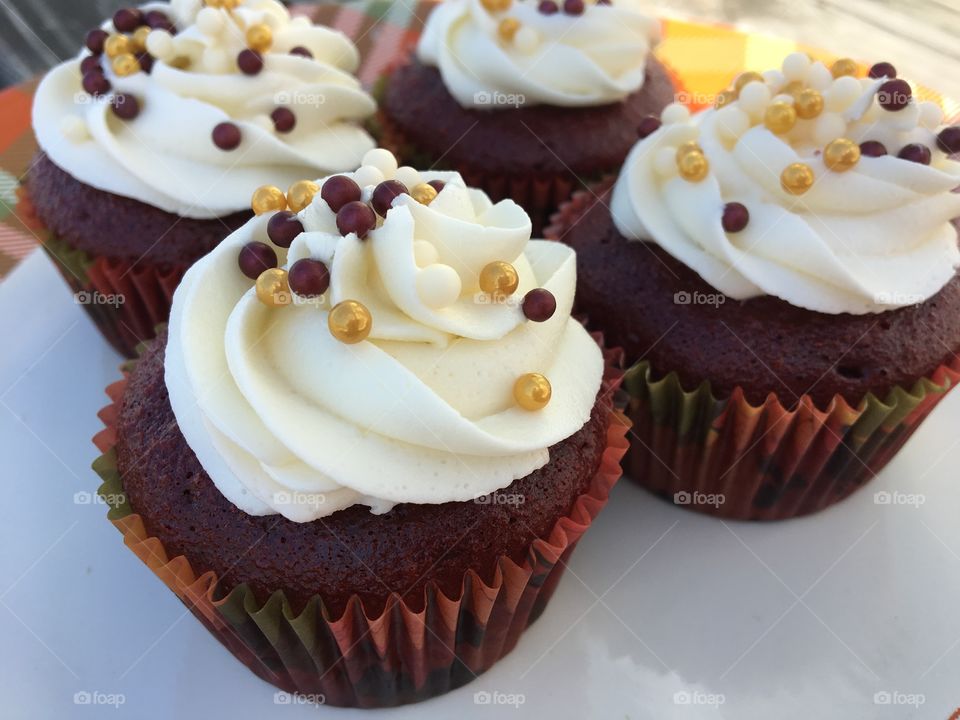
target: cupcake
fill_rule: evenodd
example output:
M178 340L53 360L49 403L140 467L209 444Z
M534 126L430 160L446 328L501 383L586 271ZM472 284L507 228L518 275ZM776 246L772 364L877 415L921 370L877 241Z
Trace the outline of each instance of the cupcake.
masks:
M449 0L437 6L427 20L414 57L391 72L381 92L381 144L394 149L400 159L414 165L457 169L470 184L481 187L494 199L512 198L530 212L537 235L549 214L577 188L618 170L637 138L638 128L650 114L656 115L674 99L674 86L666 69L650 52L659 35L659 21L641 13L632 2L601 3L493 0Z
M238 658L269 683L334 705L376 707L423 700L466 683L512 649L523 629L541 613L574 546L606 501L626 448L625 419L612 408L610 396L620 379L612 358L571 314L575 281L575 254L563 244L530 240L530 218L511 200L494 203L455 174L399 168L390 153L374 149L357 171L320 180L321 191L301 213L275 212L253 218L190 268L175 294L169 325L145 350L126 379L108 392L116 403L101 415L108 427L95 441L106 454L94 464L106 481L100 492L117 502L111 514L129 544Z
M111 20L87 34L85 51L51 70L38 86L33 108L33 125L40 149L26 177L21 210L44 225L43 245L113 347L128 356L167 318L171 295L186 268L250 218L251 195L267 176L285 188L299 179L355 168L374 142L360 124L375 111L375 104L351 74L358 65L358 51L343 34L291 16L281 3L267 0L174 1L118 10ZM310 194L301 187L292 189L288 200L296 206ZM276 202L277 198L260 198L258 204Z
M578 306L613 345L623 346L630 368L626 380L635 435L627 464L629 474L652 491L697 511L738 519L779 519L815 512L849 495L882 469L959 377L960 281L957 276L960 165L947 155L960 149L957 128L944 128L939 105L918 101L890 63L878 63L862 78L854 62L841 59L830 68L801 54L788 55L781 70L742 74L713 108L693 117L677 105L664 110L663 125L635 146L618 178L576 197L558 213L548 235L571 244L578 257Z

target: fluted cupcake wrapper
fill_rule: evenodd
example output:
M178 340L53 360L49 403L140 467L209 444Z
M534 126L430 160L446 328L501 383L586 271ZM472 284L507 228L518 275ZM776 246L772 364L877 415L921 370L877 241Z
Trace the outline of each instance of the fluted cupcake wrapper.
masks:
M739 386L726 398L715 397L707 380L694 389L684 388L672 368L652 368L646 360L635 363L625 374L624 386L630 398L627 413L632 422L629 451L624 461L627 474L644 487L683 507L714 516L746 520L777 520L811 514L840 501L871 480L896 454L942 398L960 381L960 358L956 357L910 387L893 387L883 399L869 393L856 408L838 394L822 410L806 395L796 403L784 402L772 392L761 405L751 404ZM557 240L614 181L610 178L589 191L576 193L552 218L544 236Z
M46 229L35 215L26 190L20 186L18 190L18 216L29 219L29 225L40 233L43 248L73 292L77 301L81 305L110 344L126 357L134 357L137 345L156 336L154 330L157 325L167 321L174 293L189 265L157 265L144 261L135 262L93 255L73 247L63 239Z
M427 585L422 610L417 611L396 594L389 595L381 615L368 616L358 596L349 600L341 617L333 617L320 596L314 596L297 616L280 589L261 605L248 587L241 585L224 592L214 572L196 573L185 556L171 557L157 538L150 537L141 518L127 504L115 454L117 420L131 362L127 364L124 379L106 389L112 403L99 413L105 427L93 440L103 454L92 465L103 480L99 493L110 506L108 517L123 534L125 543L166 584L217 639L255 674L285 691L313 701L338 706L385 707L427 699L466 684L512 650L523 630L542 613L558 582L575 545L608 500L610 490L622 474L620 461L626 451L629 420L611 405L607 447L589 489L576 500L568 514L558 519L549 534L533 541L522 564L501 556L490 585L473 570L465 572L458 597L448 597L434 584ZM623 378L613 354L609 353L603 393L610 399Z

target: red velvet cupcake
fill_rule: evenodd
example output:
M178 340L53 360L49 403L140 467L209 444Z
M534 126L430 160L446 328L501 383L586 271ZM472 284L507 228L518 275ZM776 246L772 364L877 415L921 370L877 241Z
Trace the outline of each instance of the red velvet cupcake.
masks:
M618 170L637 137L638 128L647 116L656 115L674 99L674 85L666 69L650 52L659 35L659 23L625 3L542 2L502 0L448 0L435 7L427 21L414 57L394 70L386 80L381 99L381 144L394 150L402 161L415 165L456 169L473 185L484 188L493 198L511 197L530 212L536 235L549 215L574 189Z
M578 256L578 306L633 365L626 376L635 436L628 462L629 473L644 486L692 510L738 519L781 519L815 512L848 496L881 470L960 376L960 252L957 241L960 165L948 156L957 149L957 128L942 128L943 113L935 103L920 103L887 62L877 65L867 77L856 77L856 63L840 61L830 69L800 53L787 57L781 70L744 74L721 97L721 107L692 117L680 106L666 109L663 126L636 145L618 178L580 195L562 209L547 235L571 244Z
M281 211L253 219L189 269L175 295L168 331L149 346L126 380L110 390L116 404L102 415L108 427L96 440L106 454L94 465L105 478L104 496L118 499L111 515L132 546L231 651L260 676L280 687L336 705L377 707L423 700L464 684L502 657L543 609L559 579L564 560L605 502L618 475L626 425L610 403L621 374L582 325L570 317L575 283L575 254L562 244L530 240L530 220L512 200L494 204L455 174L400 171L389 152L374 150L359 171L326 179L312 203L297 215Z
M343 34L291 16L280 4L239 0L221 8L194 3L161 4L119 10L110 21L88 33L83 54L52 69L36 89L32 123L41 149L25 180L24 211L34 213L48 231L43 244L69 284L110 342L128 357L167 315L172 294L185 269L250 217L251 196L266 175L285 187L301 179L355 167L374 142L359 124L373 113L376 105L351 74L360 62L356 48Z

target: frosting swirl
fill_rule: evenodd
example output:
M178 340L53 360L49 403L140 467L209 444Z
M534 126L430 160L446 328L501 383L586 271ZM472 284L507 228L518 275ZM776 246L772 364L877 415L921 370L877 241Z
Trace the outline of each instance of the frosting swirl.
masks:
M266 176L285 183L355 167L374 142L357 123L375 112L375 103L351 74L359 63L358 51L342 33L291 16L276 0L245 0L234 10L205 7L197 0L142 5L142 12L163 11L179 31L172 35L163 29L153 29L144 43L153 60L152 71L119 76L106 53L101 58L102 71L113 92L94 97L82 90L81 56L60 64L47 74L36 91L32 121L40 146L56 164L82 182L111 193L130 197L189 218L213 218L247 208L252 193ZM270 52L262 51L263 69L252 76L238 70L238 55L247 48L246 31L253 26L266 26L272 35ZM243 140L233 152L221 149L211 140L214 127L227 121L236 125ZM141 109L135 120L122 120L111 111L111 100L119 93L133 95ZM295 126L287 132L276 130L270 116L279 106L294 112ZM108 33L117 33L111 20L102 25ZM295 48L313 55L289 53Z
M523 210L509 199L494 205L483 192L467 188L457 173L421 173L397 166L387 151L376 150L366 156L368 164L351 174L369 198L375 184L399 176L409 188L433 179L446 182L432 203L424 206L407 194L396 197L387 215L364 239L337 231L336 216L319 194L298 216L305 229L287 250L277 248L281 267L309 257L329 267L330 285L322 296L272 308L259 301L252 282L237 269L239 250L253 240L265 241L270 215L257 216L190 268L174 297L166 356L166 377L171 403L184 436L217 487L239 508L251 514L280 513L294 521L309 521L358 502L384 513L397 502L434 503L469 500L502 488L549 462L548 447L576 432L588 420L602 381L603 361L598 345L570 315L576 279L574 251L558 243L530 240L531 222ZM526 321L518 302L493 302L478 287L479 272L491 261L510 261L518 274L517 300L532 288L545 288L556 298L556 312L544 322ZM347 299L362 302L374 319L369 337L354 345L337 341L327 326L330 308ZM535 413L518 407L511 392L517 377L532 372L545 374L552 386L552 400Z
M615 185L611 208L616 226L626 238L655 242L729 297L741 300L767 294L816 312L864 314L920 303L934 295L953 277L960 262L957 231L951 220L960 216L960 166L937 147L936 131L943 113L935 103L910 103L894 111L884 98L886 78L832 77L830 70L802 54L788 56L781 71L771 71L740 89L738 100L692 117L676 104L664 110L664 125L633 148ZM685 178L678 160L687 143L694 143L709 167L703 177ZM727 202L744 204L750 215L745 228L725 231L722 220ZM857 148L866 142L893 155L871 156ZM929 165L899 158L912 152L930 159ZM799 170L800 186L788 175ZM846 151L845 159L834 157L836 151Z
M646 57L659 36L659 21L641 13L631 0L621 0L611 5L588 4L582 15L548 14L538 11L537 2L504 3L509 8L500 12L489 12L481 0L447 0L432 10L417 48L418 59L425 64L438 67L448 91L464 106L490 108L497 105L545 104L557 106L592 106L616 102L639 90L644 82Z

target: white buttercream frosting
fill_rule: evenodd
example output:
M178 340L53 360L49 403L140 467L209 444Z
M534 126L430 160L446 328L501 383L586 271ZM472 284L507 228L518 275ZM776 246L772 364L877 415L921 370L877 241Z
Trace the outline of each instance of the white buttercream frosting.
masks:
M736 102L692 116L673 105L665 111L663 126L632 149L614 189L611 208L617 229L627 238L655 242L727 296L742 300L770 294L801 308L831 314L879 312L924 301L938 292L954 275L960 262L957 231L951 220L960 216L960 166L937 148L936 129L943 116L936 104L912 102L897 113L882 108L875 97L883 79L843 77L834 80L826 66L798 54L787 57L783 70L764 74L765 81L745 85ZM786 135L777 135L763 124L766 107L773 101L794 102L794 95L785 93L786 82L799 82L822 93L825 108L818 117L800 121ZM876 141L883 143L891 155L861 158L850 170L829 170L824 161L824 147L841 136L857 143ZM690 141L698 143L709 164L709 173L702 181L688 181L678 174L677 148ZM781 172L793 163L804 163L814 172L814 185L802 195L789 194L781 185ZM726 202L741 202L749 211L749 223L741 232L725 233L721 222ZM930 166L897 158L900 148L917 142L933 150Z
M199 0L174 0L168 3L148 3L141 9L164 11L179 30L174 36L155 29L147 39L147 48L158 54L152 72L118 77L105 54L101 65L114 91L133 94L142 108L134 121L122 121L111 112L109 95L95 99L82 91L80 63L86 52L52 69L37 89L33 110L33 125L40 146L54 163L77 179L99 189L139 200L184 217L212 218L247 208L252 193L267 177L280 184L356 167L374 142L358 123L375 112L375 103L352 74L360 62L355 46L340 32L312 24L305 18L292 18L284 6L274 0L245 0L233 11L204 7ZM253 77L239 72L236 57L246 46L245 29L263 23L272 29L273 46L263 54L264 69ZM211 139L214 126L229 121L240 127L243 142L233 151L220 150ZM286 134L275 131L270 114L281 105L296 113L296 127ZM314 58L289 54L296 47L308 48ZM109 20L102 29L116 32Z
M489 11L480 0L447 0L432 10L416 50L421 63L438 67L447 89L463 106L489 108L500 105L541 104L560 106L593 106L620 101L643 86L647 56L660 34L659 21L641 12L634 0L618 0L610 5L587 3L582 15L569 15L560 10L550 15L539 12L537 0L517 0L501 11ZM519 23L512 35L504 36L499 30L502 21Z
M504 487L549 462L548 447L572 435L587 422L601 385L604 361L598 345L570 314L576 281L575 253L563 244L530 239L531 223L525 212L510 199L493 204L483 192L467 188L458 174L399 169L387 151L375 150L352 176L367 196L382 179L399 178L410 184L438 179L447 183L429 206L406 195L398 196L387 216L364 240L337 232L335 215L320 195L298 215L305 228L288 250L276 249L283 268L307 257L327 264L331 285L323 297L272 308L259 302L252 282L238 270L238 252L252 240L267 242L268 215L257 216L190 269L174 296L166 355L166 381L173 410L185 438L222 494L250 515L280 513L294 521L309 521L360 502L381 513L398 503L438 503L469 500ZM328 309L346 299L363 302L374 318L368 339L350 346L335 339L328 328ZM513 302L492 302L477 286L480 270L495 259L512 263L520 278ZM519 408L511 394L517 377L531 372L545 374L552 386L552 400L539 412ZM547 288L557 300L556 313L546 322L527 321L518 302L530 289Z

